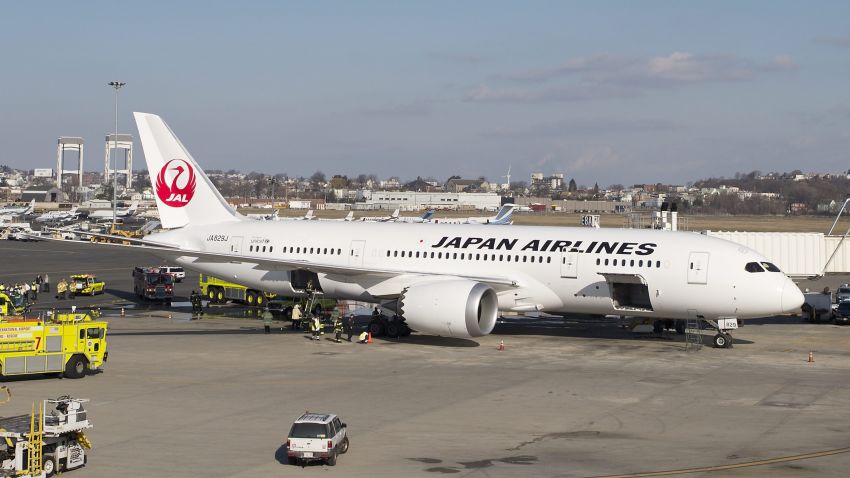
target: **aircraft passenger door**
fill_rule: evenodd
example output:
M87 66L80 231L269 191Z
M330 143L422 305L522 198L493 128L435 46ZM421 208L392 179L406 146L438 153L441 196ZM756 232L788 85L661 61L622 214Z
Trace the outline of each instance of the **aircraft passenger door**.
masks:
M359 240L353 240L350 245L349 256L349 265L356 266L362 266L364 258L363 258L365 247L365 241Z
M561 277L566 278L577 278L578 252L572 251L573 252L563 251L561 255L561 263L560 265Z
M688 266L688 284L707 284L707 269L709 257L709 253L705 252L691 252L689 257Z
M230 253L241 254L241 249L242 241L243 237L241 236L232 236L229 241L230 249Z

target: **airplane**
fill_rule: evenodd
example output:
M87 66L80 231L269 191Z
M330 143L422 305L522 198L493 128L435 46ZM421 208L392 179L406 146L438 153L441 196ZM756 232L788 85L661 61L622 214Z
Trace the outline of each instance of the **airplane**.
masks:
M487 217L470 217L462 219L433 219L432 222L446 224L475 224L498 225L507 225L512 224L512 215L516 207L514 204L504 204L499 210L496 215Z
M13 217L24 216L30 214L34 211L35 203L35 199L32 199L30 203L26 206L18 207L10 207L0 208L0 215L5 216Z
M138 202L134 201L127 209L117 209L114 215L112 209L104 210L97 210L92 212L88 215L88 219L97 221L108 220L110 221L114 218L124 218L133 216L137 213L138 207Z
M77 219L79 216L78 208L74 207L73 209L66 211L49 211L36 218L35 221L39 223L62 223L71 222Z
M130 246L113 245L108 247L137 247L179 265L254 288L287 296L305 295L308 282L329 297L375 303L396 311L409 327L421 333L453 337L479 337L493 332L499 312L541 312L556 314L626 315L654 319L702 319L715 329L714 346L728 347L738 319L765 317L799 311L804 296L795 283L760 254L739 244L695 233L654 230L532 226L494 228L483 225L434 224L430 227L413 227L391 223L366 223L254 221L238 214L227 202L161 117L140 112L134 115L151 178L155 178L156 201L164 231L130 241Z
M395 221L402 223L423 223L430 222L435 212L436 211L432 209L430 209L425 211L421 216L417 217L396 217Z
M395 222L399 220L400 216L400 209L396 208L391 215L387 216L367 216L357 219L362 222Z

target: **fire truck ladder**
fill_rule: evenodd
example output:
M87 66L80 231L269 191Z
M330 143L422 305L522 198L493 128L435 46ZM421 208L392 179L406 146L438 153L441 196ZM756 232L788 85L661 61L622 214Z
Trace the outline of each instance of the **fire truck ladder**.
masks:
M30 432L28 438L28 457L27 468L19 473L22 475L36 476L42 473L43 448L43 411L40 405L37 414L35 404L33 404L31 414Z

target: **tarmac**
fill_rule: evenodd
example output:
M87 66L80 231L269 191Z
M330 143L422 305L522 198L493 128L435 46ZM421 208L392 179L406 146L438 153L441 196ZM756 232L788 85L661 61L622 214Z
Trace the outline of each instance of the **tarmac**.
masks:
M264 334L260 320L245 318L244 308L210 309L203 319L193 320L188 307L132 306L132 266L161 264L157 259L135 251L45 242L23 244L3 241L0 250L4 258L0 281L13 282L48 272L54 287L60 276L80 272L94 273L108 281L106 295L75 299L79 307L101 305L111 328L108 334L109 360L104 371L79 380L36 376L5 381L14 398L0 410L6 416L29 412L31 402L66 394L91 399L88 408L94 429L88 434L94 445L86 468L69 472L73 478L135 476L145 477L370 476L592 477L609 476L846 476L850 453L850 327L803 323L797 316L750 320L734 334L734 348L687 350L682 337L670 332L661 336L639 335L622 328L617 320L503 318L491 336L472 340L415 335L397 340L378 339L372 344L317 342L277 321L271 334ZM338 413L347 425L352 446L335 467L315 465L304 468L287 465L284 445L291 422L305 411ZM68 307L72 303L42 296L37 308ZM198 280L191 273L177 291L185 297ZM818 283L835 288L843 278L827 278ZM816 362L806 362L811 351ZM118 316L122 304L127 316Z

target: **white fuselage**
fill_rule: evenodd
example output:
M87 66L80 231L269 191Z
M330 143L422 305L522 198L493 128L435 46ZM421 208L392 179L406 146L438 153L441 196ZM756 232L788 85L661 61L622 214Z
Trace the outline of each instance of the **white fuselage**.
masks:
M765 317L799 308L802 295L796 285L781 272L746 272L745 264L767 262L763 256L732 242L689 232L518 226L496 228L480 225L405 224L395 223L281 222L240 221L204 226L190 226L149 236L149 242L181 246L184 255L162 253L189 268L265 291L296 296L286 267L264 267L250 261L250 257L286 260L396 272L391 278L362 275L318 274L323 293L336 298L380 302L385 289L401 290L407 282L421 281L423 276L500 278L515 282L494 284L500 311L542 311L555 313L611 314L666 318ZM619 306L612 296L611 280L645 283L651 305L642 307ZM234 255L234 261L210 261L192 257L190 250Z

